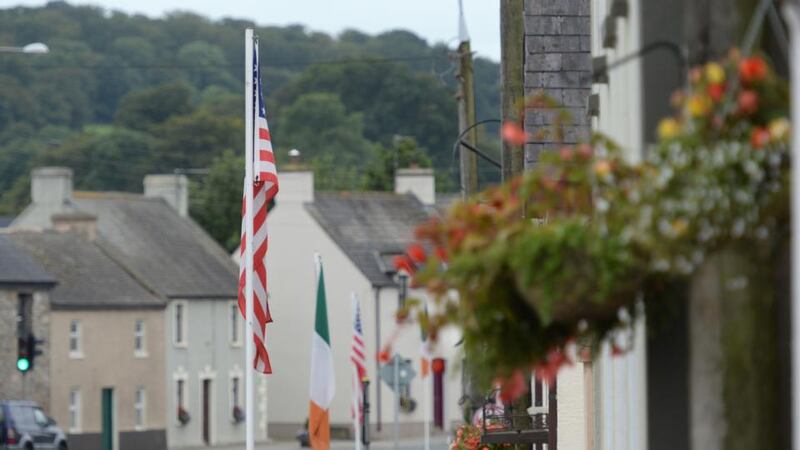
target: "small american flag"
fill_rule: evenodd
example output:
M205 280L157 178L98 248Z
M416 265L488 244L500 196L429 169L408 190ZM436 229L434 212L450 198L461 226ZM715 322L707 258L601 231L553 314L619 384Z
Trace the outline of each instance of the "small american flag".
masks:
M351 359L354 368L353 393L353 402L358 405L358 413L359 421L363 413L363 388L362 379L367 376L366 367L366 348L365 348L359 302L354 293L352 298L354 314L353 329L353 339L351 347ZM352 414L355 418L356 410L352 407Z
M266 324L272 321L268 304L267 278L265 260L268 247L268 237L266 221L268 206L278 191L277 172L265 110L259 66L258 49L258 40L254 42L253 59L253 107L251 112L254 118L253 153L254 182L248 188L246 179L244 189L253 189L253 271L255 275L253 279L253 337L255 346L254 369L261 373L273 373L266 348ZM241 311L247 321L245 294L246 278L246 250L248 244L245 237L245 221L246 203L245 196L242 203L242 216L238 302Z

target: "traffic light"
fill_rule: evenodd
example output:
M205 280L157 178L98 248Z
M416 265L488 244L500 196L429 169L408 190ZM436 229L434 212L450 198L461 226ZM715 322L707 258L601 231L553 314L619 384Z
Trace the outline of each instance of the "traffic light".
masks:
M29 337L18 337L18 352L16 366L19 371L23 373L27 372L31 369L32 363L32 359L30 355Z
M18 346L17 369L22 373L26 373L34 368L35 356L42 354L41 350L37 349L38 345L42 344L44 340L36 339L35 337L31 332L25 337L18 338Z

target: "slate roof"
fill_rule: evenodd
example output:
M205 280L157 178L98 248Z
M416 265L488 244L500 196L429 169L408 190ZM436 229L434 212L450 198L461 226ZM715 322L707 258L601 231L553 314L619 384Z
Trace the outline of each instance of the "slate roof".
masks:
M25 252L17 248L7 234L0 234L0 285L5 285L39 287L48 288L54 286L56 281L41 265L36 262Z
M51 231L18 231L3 236L17 248L27 253L58 280L58 284L50 293L51 304L53 308L98 308L102 309L115 308L164 308L165 302L149 291L121 266L114 261L103 249L101 241L91 242L76 234Z
M413 238L413 232L417 225L429 218L429 214L423 204L414 195L379 192L317 192L313 203L305 204L306 209L367 278L373 286L380 287L395 286L393 280L380 269L381 261L385 262L390 255L402 253Z
M223 249L192 220L182 217L161 198L147 198L140 195L117 193L75 192L73 201L78 209L96 216L98 234L111 246L107 249L114 257L142 279L146 285L164 297L173 298L184 298L231 299L237 296L238 269Z
M7 227L14 221L15 217L13 216L0 216L0 228L5 228Z

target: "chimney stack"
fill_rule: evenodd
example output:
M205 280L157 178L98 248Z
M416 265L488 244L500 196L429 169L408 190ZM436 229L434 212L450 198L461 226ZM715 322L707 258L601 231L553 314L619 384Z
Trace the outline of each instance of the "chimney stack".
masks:
M68 204L72 200L73 182L73 173L71 169L64 167L41 167L33 169L31 173L31 196L33 203L43 204L58 205Z
M433 168L415 168L398 169L395 174L395 193L400 194L410 193L417 197L420 202L427 206L431 206L435 204L435 180Z
M146 175L143 182L144 186L144 196L154 198L162 198L182 216L187 218L189 206L189 195L188 178L182 174L153 174Z
M50 218L53 224L53 228L57 231L64 232L73 232L82 236L91 241L95 240L97 233L97 221L96 217L90 214L78 211L73 212L55 214Z

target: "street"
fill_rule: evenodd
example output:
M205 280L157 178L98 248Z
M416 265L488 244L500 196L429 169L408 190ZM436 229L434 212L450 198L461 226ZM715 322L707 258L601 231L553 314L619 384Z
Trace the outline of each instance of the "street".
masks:
M299 450L301 448L296 441L282 441L265 444L258 444L255 446L256 450ZM397 447L398 450L421 450L423 446L421 438L420 440L402 440ZM232 445L230 446L198 447L184 448L184 450L205 450L209 449L220 450L241 450L244 445ZM431 443L431 450L447 450L447 445L446 439L441 437L433 437ZM394 446L392 440L375 442L370 445L370 449L389 450L393 450ZM354 445L352 441L331 441L331 449L343 450L348 449L353 449Z

